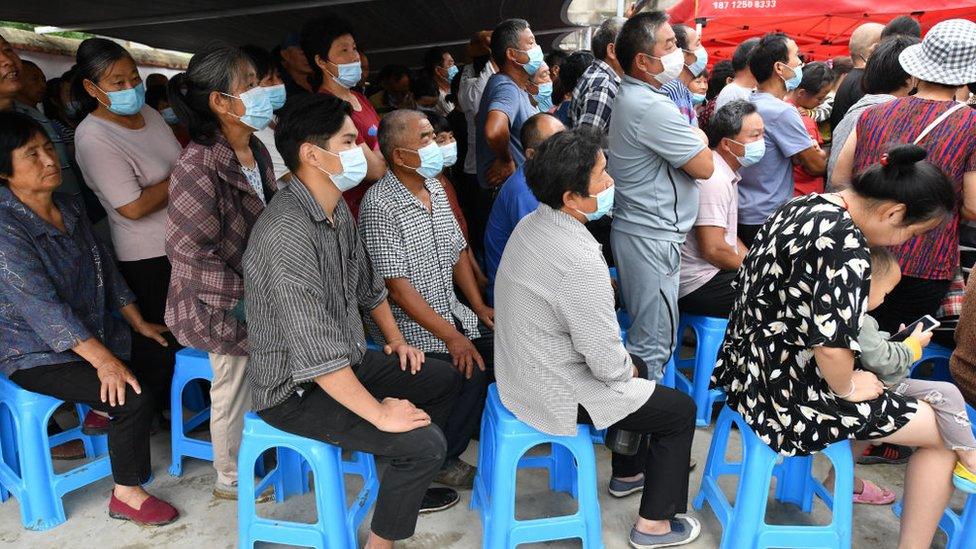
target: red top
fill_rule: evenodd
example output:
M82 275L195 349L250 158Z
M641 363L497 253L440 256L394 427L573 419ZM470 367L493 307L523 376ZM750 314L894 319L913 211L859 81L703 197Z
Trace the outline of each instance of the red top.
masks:
M801 196L813 193L824 193L825 181L822 176L811 176L798 164L794 164L793 168L794 182L794 197ZM808 115L806 110L798 108L803 124L811 138L819 145L823 145L823 140L821 134L817 125L813 118Z
M356 142L358 144L365 143L372 151L378 151L378 129L380 118L372 104L365 96L353 90L349 90L358 100L361 107L360 112L353 109L350 116L359 133ZM364 183L344 192L343 196L354 218L358 220L359 208L363 197L372 183ZM319 93L330 94L327 90Z
M857 144L854 161L854 173L858 173L878 162L891 144L913 142L924 129L952 106L953 102L904 97L872 107L863 112L857 124ZM957 204L962 204L962 188L964 173L976 171L976 110L967 107L956 111L944 120L918 144L928 152L927 160L942 170L953 184L957 194ZM957 206L946 223L893 249L899 259L904 275L917 278L936 280L951 280L959 263L959 210Z

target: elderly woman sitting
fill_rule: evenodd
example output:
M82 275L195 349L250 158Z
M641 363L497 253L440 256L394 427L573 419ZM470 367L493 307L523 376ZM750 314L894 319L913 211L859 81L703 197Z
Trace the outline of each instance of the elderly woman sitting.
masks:
M115 487L109 505L110 517L156 526L173 522L179 515L174 507L146 493L140 485L150 479L150 429L153 413L153 405L124 361L130 352L130 333L125 324L111 313L119 312L136 332L166 345L163 326L146 323L134 302L134 296L122 279L107 248L95 238L81 203L53 192L62 183L59 159L43 128L25 114L0 112L0 342L0 372L24 389L68 401L87 404L112 416L108 436L109 450Z

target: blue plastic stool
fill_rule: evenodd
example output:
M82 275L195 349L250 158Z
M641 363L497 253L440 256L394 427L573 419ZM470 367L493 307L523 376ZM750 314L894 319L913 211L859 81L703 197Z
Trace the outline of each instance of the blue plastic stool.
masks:
M190 457L209 461L213 461L213 450L211 442L190 437L186 434L210 419L210 407L204 407L188 419L184 419L184 407L183 394L188 385L195 386L199 380L212 381L213 375L208 354L195 349L185 348L177 352L173 379L171 387L171 464L168 472L174 476L182 476L182 457ZM199 390L198 388L189 390L190 395ZM192 399L200 401L202 397ZM199 401L193 404L200 405Z
M352 462L343 462L341 449L323 442L302 437L279 430L267 424L255 413L250 412L245 417L242 442L238 458L240 472L238 506L239 547L251 549L257 541L328 549L355 549L358 528L375 501L379 484L372 455L354 452ZM313 474L316 483L315 498L317 509L317 521L310 524L258 517L256 513L255 497L269 486L275 486L276 501L283 501L289 494L308 490L307 470ZM259 458L269 449L279 449L277 467L268 473L261 482L255 485L252 473ZM363 487L350 507L346 507L344 474L356 474L363 477Z
M512 548L519 544L574 538L581 539L585 549L602 549L601 518L596 485L596 464L590 429L586 426L579 427L575 436L553 436L538 431L521 422L501 404L496 385L489 386L484 414L482 418L478 466L472 495L471 508L479 510L483 527L482 546L486 549ZM515 481L517 468L545 467L550 470L550 487L555 490L572 492L578 501L578 511L572 515L522 521L515 518ZM523 457L528 450L537 445L548 443L552 445L552 456Z
M709 389L710 380L724 337L728 322L727 319L685 314L679 316L678 339L679 343L687 329L691 329L695 334L696 344L694 356L687 358L675 358L675 378L676 388L692 397L697 407L696 425L703 428L710 423L713 405L717 402L724 400L724 393L719 389ZM681 370L692 370L691 381ZM676 356L680 354L680 348L674 352Z
M768 547L791 548L850 548L852 532L853 461L849 442L845 440L828 446L823 452L833 463L836 473L834 493L843 495L836 499L813 477L811 471L812 457L780 457L754 434L740 414L725 406L717 420L700 489L693 506L699 510L707 502L723 527L721 549L754 549ZM832 511L832 522L826 526L769 525L764 520L772 476L777 476L776 499L797 504L806 512L811 511L814 495L820 496ZM743 457L741 462L727 462L725 456L730 431L733 423L738 427L742 440ZM729 503L717 481L724 475L737 475L739 479L734 506Z
M939 528L947 535L946 549L970 549L976 547L976 494L970 494L967 498L961 515L956 513L952 508L947 507L939 524ZM967 405L967 413L976 435L976 409ZM893 507L894 514L900 518L902 513L902 501L898 501Z
M5 376L0 375L0 469L0 502L11 495L19 502L23 526L28 529L43 531L54 527L66 521L62 498L66 493L100 480L111 475L106 435L90 436L82 434L80 426L49 437L47 433L48 422L55 411L64 401L24 390ZM50 448L74 440L82 440L87 457L96 459L59 475L54 472ZM87 406L76 404L75 408L81 422L89 410Z
M939 381L954 382L950 371L949 362L953 350L935 343L930 343L923 351L922 358L911 366L909 376L915 379L923 379L935 381ZM925 363L932 363L932 372L922 371L919 367Z

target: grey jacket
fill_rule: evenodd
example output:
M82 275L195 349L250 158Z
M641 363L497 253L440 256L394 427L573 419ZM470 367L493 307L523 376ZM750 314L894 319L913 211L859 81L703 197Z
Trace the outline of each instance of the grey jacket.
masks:
M873 372L886 386L892 386L907 377L909 369L916 359L913 352L905 343L888 341L890 334L880 330L878 322L870 315L866 314L857 340L861 348L860 362L863 369Z

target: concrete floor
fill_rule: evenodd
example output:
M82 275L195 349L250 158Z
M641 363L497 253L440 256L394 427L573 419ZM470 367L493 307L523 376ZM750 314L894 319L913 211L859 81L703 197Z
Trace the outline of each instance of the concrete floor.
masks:
M96 548L101 549L196 548L216 549L236 547L236 504L215 500L210 493L216 474L209 463L191 459L185 460L183 477L175 478L166 473L169 463L169 436L161 431L152 440L155 480L150 489L152 493L175 504L183 515L178 522L163 528L142 528L132 524L110 519L107 515L107 501L112 483L107 479L67 495L65 499L68 522L46 532L33 532L22 529L17 501L12 499L0 505L0 547L35 548ZM414 537L398 546L405 549L478 548L481 543L481 524L477 514L469 510L470 492L465 490L460 504L449 510L421 517ZM605 486L610 474L610 454L603 446L597 446L605 549L627 548L627 534L635 516L639 500L638 494L618 500L606 494ZM568 495L548 492L545 473L537 469L519 472L517 510L520 519L575 512L575 505ZM898 523L889 507L855 506L854 548L887 548L896 546ZM800 512L798 508L773 501L766 512L770 523L824 523L830 518L827 509L820 503L810 516ZM261 504L258 509L269 516L310 521L314 516L314 500L307 494L279 504ZM859 474L899 493L902 489L904 466L859 466ZM686 547L700 549L718 547L722 530L708 507L698 513L692 509L691 513L702 521L703 533L697 542ZM699 464L691 478L691 499L696 495L711 438L711 429L700 429L695 440L693 453ZM576 540L539 545L549 547L580 547ZM477 443L473 442L464 459L476 464ZM944 548L945 537L938 533L933 547ZM368 517L360 531L360 543L364 541L369 521ZM818 458L816 466L821 473L825 471L826 460ZM735 480L729 478L726 492L733 495ZM957 493L952 504L960 508L964 499Z

